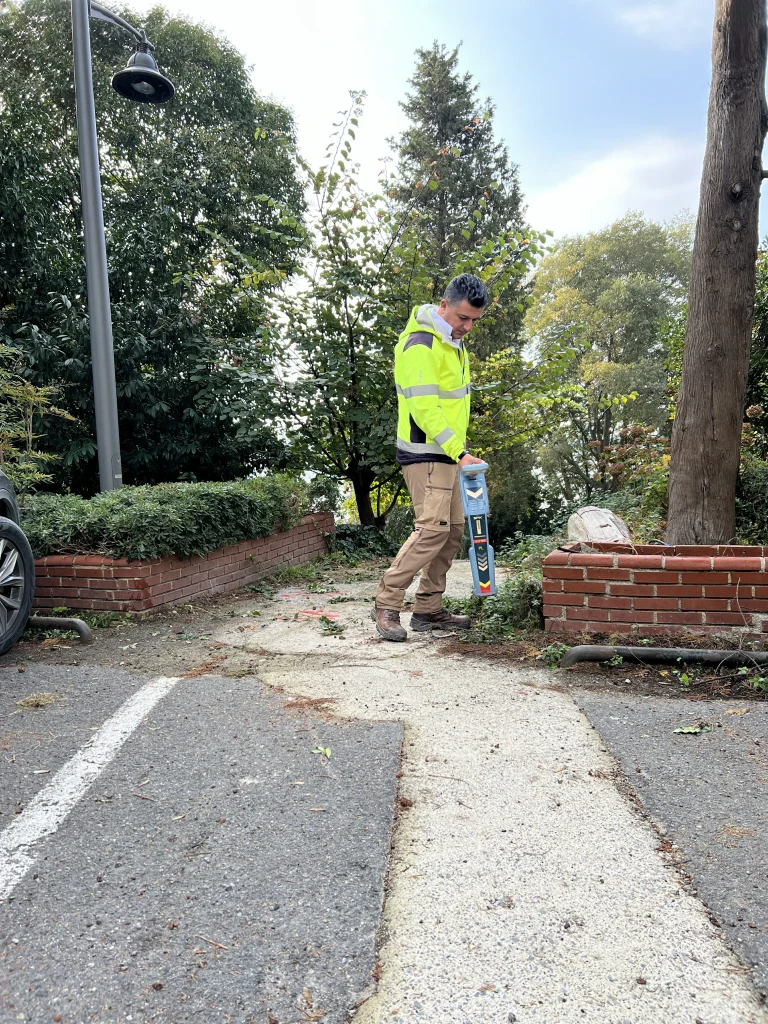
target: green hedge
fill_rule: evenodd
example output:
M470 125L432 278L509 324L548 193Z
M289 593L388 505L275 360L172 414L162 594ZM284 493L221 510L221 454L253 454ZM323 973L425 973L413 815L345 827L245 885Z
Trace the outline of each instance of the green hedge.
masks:
M21 526L29 540L35 556L72 553L99 554L117 558L148 559L173 555L184 557L203 554L241 541L268 536L278 528L286 530L296 525L309 510L307 490L303 483L285 475L276 475L263 478L222 483L184 483L128 487L86 499L76 495L38 494L25 496L20 502Z
M335 535L331 544L331 549L342 554L349 559L380 558L391 558L397 553L398 547L383 533L373 526L365 526L358 524L337 524Z

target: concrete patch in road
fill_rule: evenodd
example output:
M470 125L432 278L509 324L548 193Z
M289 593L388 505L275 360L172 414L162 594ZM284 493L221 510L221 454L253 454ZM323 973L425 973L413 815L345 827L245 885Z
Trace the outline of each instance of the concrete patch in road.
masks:
M288 693L335 698L338 713L405 722L402 793L410 803L397 828L389 877L379 989L357 1012L354 1024L503 1024L513 1018L521 1024L693 1024L766 1024L768 1017L748 979L695 898L685 892L675 868L656 852L657 837L619 794L611 774L614 764L568 693L555 688L553 674L543 668L521 668L442 651L440 638L418 634L399 645L377 640L368 615L370 603L338 604L345 640L327 638L311 621L285 623L269 618L278 605L263 607L257 642L261 678ZM451 569L452 589L468 591L468 571L458 562ZM239 641L227 622L214 639L234 644ZM255 643L248 632L237 634L244 648Z

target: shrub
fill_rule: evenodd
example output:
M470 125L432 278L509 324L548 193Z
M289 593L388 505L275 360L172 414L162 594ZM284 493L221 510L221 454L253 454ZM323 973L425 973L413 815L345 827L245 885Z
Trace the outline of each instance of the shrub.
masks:
M502 637L521 629L543 629L543 586L540 574L520 569L500 584L496 595L486 598L472 597L462 601L445 600L446 607L454 611L461 611L472 616L477 629L486 640Z
M338 481L332 477L319 474L311 479L308 485L308 494L312 512L328 512L336 515L341 507L342 499L342 493Z
M754 544L768 544L768 463L757 457L750 455L742 459L737 493L736 510L736 531L738 540L743 543Z
M77 495L39 494L24 496L20 502L21 525L29 540L36 558L50 554L85 553L132 559L148 559L173 555L180 557L203 554L238 542L267 536L279 529L288 530L300 521L309 507L306 485L284 474L223 483L181 483L126 487L87 499Z
M391 510L388 515L384 532L387 537L396 549L403 544L414 529L415 519L413 504L409 503L396 504Z
M368 558L388 558L397 553L397 546L383 533L373 526L365 526L358 524L337 524L336 528L335 537L331 539L331 550L342 554L347 558L353 560Z
M495 551L495 559L497 564L512 567L541 568L544 558L556 548L562 539L557 537L538 535L525 535L519 532L503 542L499 549Z

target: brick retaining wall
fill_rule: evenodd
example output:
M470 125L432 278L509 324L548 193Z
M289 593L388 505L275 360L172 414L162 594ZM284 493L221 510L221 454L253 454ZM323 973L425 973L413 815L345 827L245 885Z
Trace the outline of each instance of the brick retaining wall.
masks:
M575 550L554 550L544 561L544 611L546 630L659 634L687 630L699 633L737 633L766 638L768 631L768 572L766 566L768 548L741 546L628 546L613 544L595 544Z
M334 530L333 515L315 514L306 517L293 529L256 540L246 541L199 556L184 558L167 557L144 561L132 561L85 555L53 555L36 560L36 582L35 607L40 610L61 607L99 611L144 612L163 605L185 602L203 594L230 592L265 576L272 570L309 561L327 553L326 535Z

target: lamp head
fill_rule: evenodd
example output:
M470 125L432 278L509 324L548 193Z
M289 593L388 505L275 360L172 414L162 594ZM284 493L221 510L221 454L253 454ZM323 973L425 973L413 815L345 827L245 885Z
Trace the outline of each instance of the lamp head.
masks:
M135 102L157 104L165 103L173 98L175 91L173 84L159 72L156 62L150 52L151 45L144 37L137 50L130 58L126 67L112 77L112 87L123 96Z

